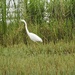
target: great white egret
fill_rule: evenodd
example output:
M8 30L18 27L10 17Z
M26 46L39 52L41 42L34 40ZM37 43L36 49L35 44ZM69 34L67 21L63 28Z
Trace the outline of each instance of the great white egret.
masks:
M31 40L35 42L40 41L38 42L43 42L41 38L35 34L28 31L27 24L25 20L21 19L22 22L24 22L25 28L27 33Z

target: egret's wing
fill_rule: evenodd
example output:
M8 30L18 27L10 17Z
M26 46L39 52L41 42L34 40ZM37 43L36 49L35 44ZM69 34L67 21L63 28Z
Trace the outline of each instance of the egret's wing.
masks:
M38 41L42 42L42 39L40 37L33 33L29 33L29 35L30 39L34 41L34 42Z

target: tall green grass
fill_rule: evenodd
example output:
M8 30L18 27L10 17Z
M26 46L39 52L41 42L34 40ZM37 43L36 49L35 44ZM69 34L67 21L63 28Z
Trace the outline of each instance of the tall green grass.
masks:
M74 75L75 73L75 65L74 67L75 63L75 42L73 41L69 42L71 43L65 43L64 41L60 41L62 42L59 42L55 44L52 42L49 44L44 44L46 45L40 44L32 44L28 46L28 45L21 44L12 46L9 46L5 48L5 47L0 46L0 75L66 75L66 74L70 75Z
M1 3L2 11L2 30L5 35L7 27L6 24L6 0L3 0L1 1L2 5Z
M69 42L74 39L75 39L75 22L74 24L75 18L75 13L74 9L75 5L74 6L75 1L74 0L70 0L64 1L66 0L59 1L61 0L56 1L51 0L49 4L46 0L25 0L20 2L20 1L17 2L17 6L15 1L12 2L14 3L13 8L15 9L13 13L15 13L15 14L14 18L9 11L10 7L10 5L8 6L6 6L6 0L1 0L0 3L1 3L2 13L2 22L0 24L0 40L3 40L0 44L7 46L8 45L12 45L22 43L28 44L26 43L31 42L25 32L24 26L23 25L20 21L21 18L25 19L28 24L28 27L29 31L33 32L40 36L43 40L44 44L46 43L50 43L52 41L55 43L59 41L60 40L66 40L64 41ZM47 12L49 15L48 14L49 22L50 23L46 23L45 19L44 21L45 14L43 13ZM6 19L9 19L10 20L10 24L8 25L6 25ZM10 4L11 1L10 0L8 4ZM45 8L45 3L46 5L46 11ZM5 32L6 34L2 33ZM8 11L5 10L8 9ZM10 16L8 15L9 13L10 15ZM11 20L13 19L14 21ZM21 13L21 17L20 15Z

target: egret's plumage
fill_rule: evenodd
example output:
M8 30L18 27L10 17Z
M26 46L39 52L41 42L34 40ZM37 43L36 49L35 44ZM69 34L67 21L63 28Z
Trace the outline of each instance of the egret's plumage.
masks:
M23 22L24 22L26 30L26 31L28 35L32 41L37 42L37 41L42 42L42 39L38 36L35 34L28 31L27 24L25 20L20 20Z

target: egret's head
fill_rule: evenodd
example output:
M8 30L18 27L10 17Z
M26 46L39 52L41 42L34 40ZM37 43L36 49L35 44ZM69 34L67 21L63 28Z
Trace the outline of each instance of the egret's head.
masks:
M27 25L26 21L23 19L21 19L21 23L22 22L26 23L24 24Z

